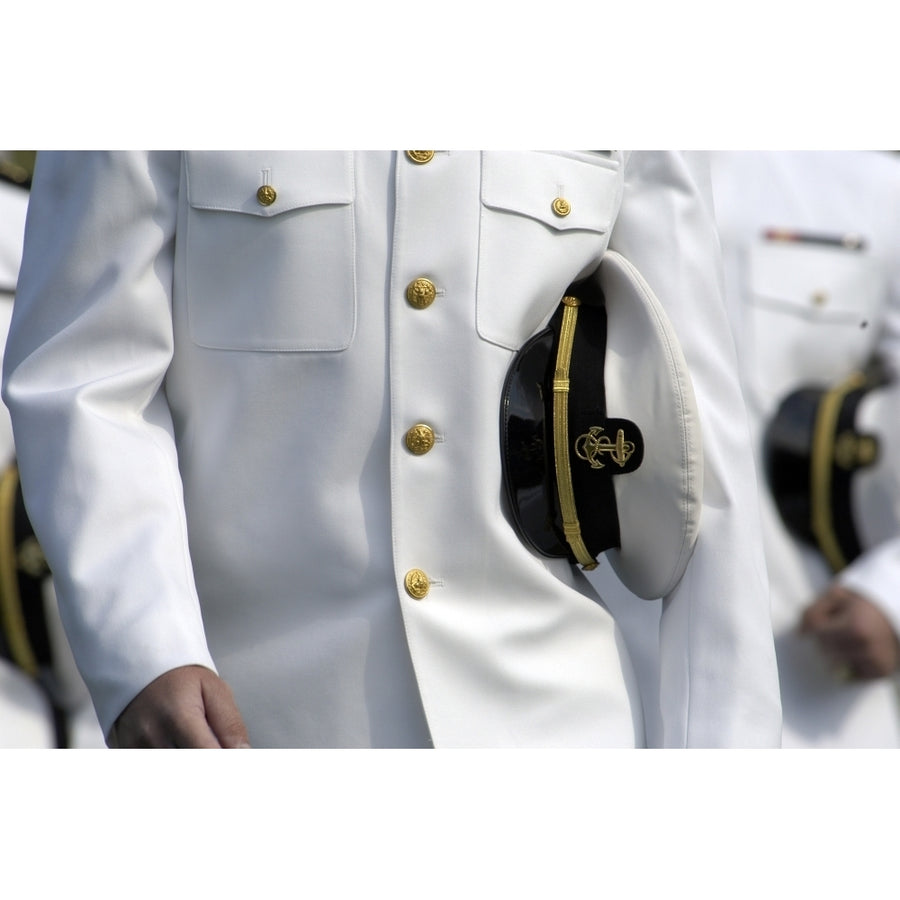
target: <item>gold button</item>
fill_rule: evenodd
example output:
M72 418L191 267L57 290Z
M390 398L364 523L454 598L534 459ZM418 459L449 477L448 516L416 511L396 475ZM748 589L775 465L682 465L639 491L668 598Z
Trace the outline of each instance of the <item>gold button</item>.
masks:
M811 298L813 305L818 306L823 306L827 303L828 297L826 292L821 290L815 292Z
M416 455L423 455L427 453L434 447L435 441L435 435L433 429L427 425L420 423L410 428L406 433L405 438L406 445L410 452Z
M275 189L270 185L263 185L258 190L256 196L259 203L264 206L269 206L273 204L277 196Z
M436 296L436 287L429 279L420 277L411 282L406 289L406 299L412 306L418 309L424 309L430 306L433 302Z
M431 161L434 156L434 150L407 150L406 153L407 157L413 162L419 164L425 164Z
M553 200L552 209L555 214L560 217L565 217L571 212L571 204L564 198L558 197Z
M405 576L404 583L405 588L410 597L414 599L422 599L428 594L430 587L429 579L425 572L420 569L415 568L408 571Z

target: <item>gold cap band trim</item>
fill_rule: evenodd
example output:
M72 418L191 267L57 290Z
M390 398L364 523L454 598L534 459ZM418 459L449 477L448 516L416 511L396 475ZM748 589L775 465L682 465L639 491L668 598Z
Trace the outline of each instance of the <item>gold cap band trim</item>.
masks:
M864 386L866 381L865 376L857 371L845 381L824 394L818 408L813 431L810 465L810 527L818 542L822 553L835 573L845 568L848 563L841 549L835 530L831 491L832 468L834 460L836 430L841 407L847 394Z
M569 373L573 343L580 301L576 298L566 296L562 301L564 306L553 386L553 425L556 480L565 537L577 561L587 570L596 568L597 562L587 549L583 540L574 497L568 451L568 415Z

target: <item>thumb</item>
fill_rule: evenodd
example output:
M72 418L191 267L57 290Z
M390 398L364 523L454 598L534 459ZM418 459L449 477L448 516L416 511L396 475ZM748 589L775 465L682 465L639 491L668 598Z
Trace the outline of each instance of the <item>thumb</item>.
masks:
M210 672L210 678L204 678L202 684L202 696L208 725L223 748L250 748L249 736L239 710L234 700L232 692L227 683Z

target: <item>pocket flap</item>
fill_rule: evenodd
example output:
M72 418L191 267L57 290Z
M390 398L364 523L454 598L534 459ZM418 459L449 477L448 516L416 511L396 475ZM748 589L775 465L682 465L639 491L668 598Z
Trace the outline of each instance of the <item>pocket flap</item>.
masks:
M346 205L353 201L353 169L352 154L327 151L307 151L300 153L277 151L188 151L186 157L187 191L189 204L196 209L228 211L270 218L293 209L324 205ZM267 205L260 202L256 193L265 184L274 189L274 199Z
M884 272L876 259L859 252L841 248L791 242L768 241L755 244L750 251L749 272L752 294L757 303L772 305L809 318L842 320L854 320L877 306L885 289Z
M509 152L483 152L482 201L490 208L511 212L537 220L557 231L586 230L603 233L609 229L618 206L621 182L616 161L606 157L576 157L559 153ZM555 210L554 203L560 197L569 205L564 215Z

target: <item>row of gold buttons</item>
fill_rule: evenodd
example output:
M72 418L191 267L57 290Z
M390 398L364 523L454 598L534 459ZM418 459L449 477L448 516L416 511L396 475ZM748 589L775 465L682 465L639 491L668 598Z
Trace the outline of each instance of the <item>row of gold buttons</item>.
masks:
M422 276L413 280L407 287L405 295L408 303L415 309L422 310L431 306L437 295L436 285L429 279ZM431 427L423 423L418 423L410 428L405 434L405 443L411 453L418 456L426 454L435 446L435 434ZM430 589L430 580L424 571L414 567L405 574L404 586L407 593L412 599L420 600L426 597ZM418 165L423 165L432 161L435 151L407 150L406 154L409 160Z

